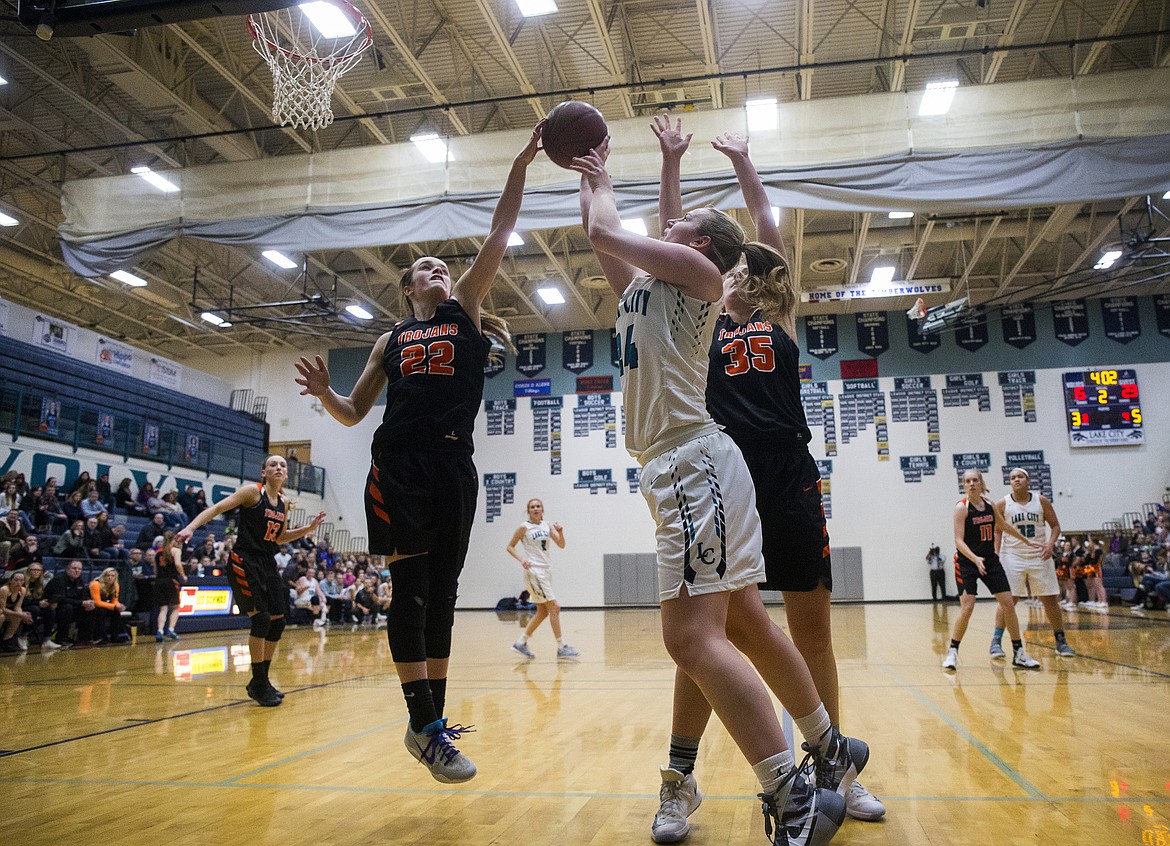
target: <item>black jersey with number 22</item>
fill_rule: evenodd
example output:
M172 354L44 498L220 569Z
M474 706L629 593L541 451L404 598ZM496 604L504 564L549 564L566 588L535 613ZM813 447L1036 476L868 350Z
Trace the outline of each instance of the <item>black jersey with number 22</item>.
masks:
M238 537L233 549L268 557L276 555L279 551L280 545L277 541L285 525L287 506L283 496L278 496L277 504L273 505L268 499L263 483L257 483L260 495L259 501L253 507L241 506L240 511Z
M474 423L483 395L484 371L491 343L473 323L458 301L449 299L439 304L433 317L426 322L410 316L392 329L381 361L387 378L387 403L383 421L373 437L373 452L375 459L382 450L414 447L472 452Z

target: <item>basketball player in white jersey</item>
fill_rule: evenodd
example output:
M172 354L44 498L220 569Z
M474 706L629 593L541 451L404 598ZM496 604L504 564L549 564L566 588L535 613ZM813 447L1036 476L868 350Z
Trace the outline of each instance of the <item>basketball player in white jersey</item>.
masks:
M642 464L640 487L655 519L662 632L667 652L708 701L760 780L766 833L775 845L822 846L833 837L845 816L844 798L831 790L815 788L787 745L761 674L782 699L806 737L819 739L824 752L846 759L855 773L868 757L867 745L836 733L806 667L789 641L785 650L798 656L792 667L777 660L780 653L758 621L770 621L756 587L765 578L754 486L741 452L708 414L705 397L709 348L723 290L723 277L746 256L752 274L767 274L784 262L775 250L758 243L747 243L742 228L725 213L707 207L666 222L661 242L623 229L605 162L609 139L599 149L573 161L581 175L581 206L586 233L619 303L616 329L628 451ZM697 794L689 798L688 813L702 800Z
M555 522L550 525L544 521L544 507L541 499L533 498L527 504L528 519L516 529L506 551L523 566L526 585L532 600L537 606L537 611L521 636L511 647L513 651L529 659L536 658L527 641L547 617L557 642L557 659L576 659L580 652L563 641L560 619L560 606L553 592L550 571L550 542L563 549L565 545L563 526ZM521 543L525 552L522 556L516 549Z
M1053 559L1053 546L1060 534L1060 525L1051 502L1045 496L1029 490L1030 477L1026 470L1018 467L1011 470L1009 476L1011 491L996 507L1006 521L1027 538L1040 544L1040 548L1028 546L1004 532L999 552L1001 563L1009 581L1014 602L1028 595L1028 590L1041 601L1054 632L1056 654L1061 657L1072 657L1076 654L1066 641L1059 601L1059 586ZM990 646L990 656L997 658L1006 657L1001 642L1004 629L1003 611L997 608L994 633Z

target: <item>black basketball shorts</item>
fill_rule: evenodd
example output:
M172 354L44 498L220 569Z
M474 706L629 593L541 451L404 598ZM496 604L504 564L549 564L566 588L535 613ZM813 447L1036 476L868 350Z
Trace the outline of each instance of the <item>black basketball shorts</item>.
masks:
M987 588L993 595L998 593L1011 591L1010 583L999 559L995 554L984 557L984 566L986 570L986 575L981 575L976 564L958 553L955 558L955 576L959 594L967 593L973 596L977 595L977 581L982 580Z
M289 589L284 582L273 558L247 551L232 550L227 573L235 602L242 614L265 611L272 617L287 615L289 608Z

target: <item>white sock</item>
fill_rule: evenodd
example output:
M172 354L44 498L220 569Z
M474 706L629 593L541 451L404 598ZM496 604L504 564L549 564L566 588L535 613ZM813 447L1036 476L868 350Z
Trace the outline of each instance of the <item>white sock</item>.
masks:
M831 726L831 721L823 703L815 711L808 715L793 719L805 740L812 746L820 746Z
M557 638L556 641L558 649L563 647L564 643L563 638Z
M774 792L784 777L794 766L794 757L791 750L786 750L752 765L754 771L765 794L770 794Z
M526 633L522 633L517 642L519 644L526 644L528 641L528 636Z

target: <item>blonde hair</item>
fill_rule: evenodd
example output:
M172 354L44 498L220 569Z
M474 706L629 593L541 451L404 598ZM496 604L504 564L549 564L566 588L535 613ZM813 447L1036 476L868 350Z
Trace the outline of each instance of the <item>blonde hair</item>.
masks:
M493 341L493 347L489 354L489 359L496 360L502 360L502 354L496 347L500 347L505 351L516 353L510 330L506 321L496 315L481 309L480 314L481 333ZM405 288L410 284L414 268L417 263L427 257L423 257L412 263L404 272L400 279L399 295L401 303L406 313L411 317L415 316L414 307L410 297L406 295Z
M766 319L778 323L787 324L796 311L797 295L794 283L783 255L771 246L757 241L747 241L744 229L728 214L712 207L705 207L698 217L698 231L711 239L709 257L724 276L734 270L735 287L752 307L761 311Z
M102 571L99 577L100 589L101 598L106 601L112 601L117 591L117 587L118 583L117 579L118 573L116 569L112 567L108 567ZM107 577L113 576L112 582L107 583Z

